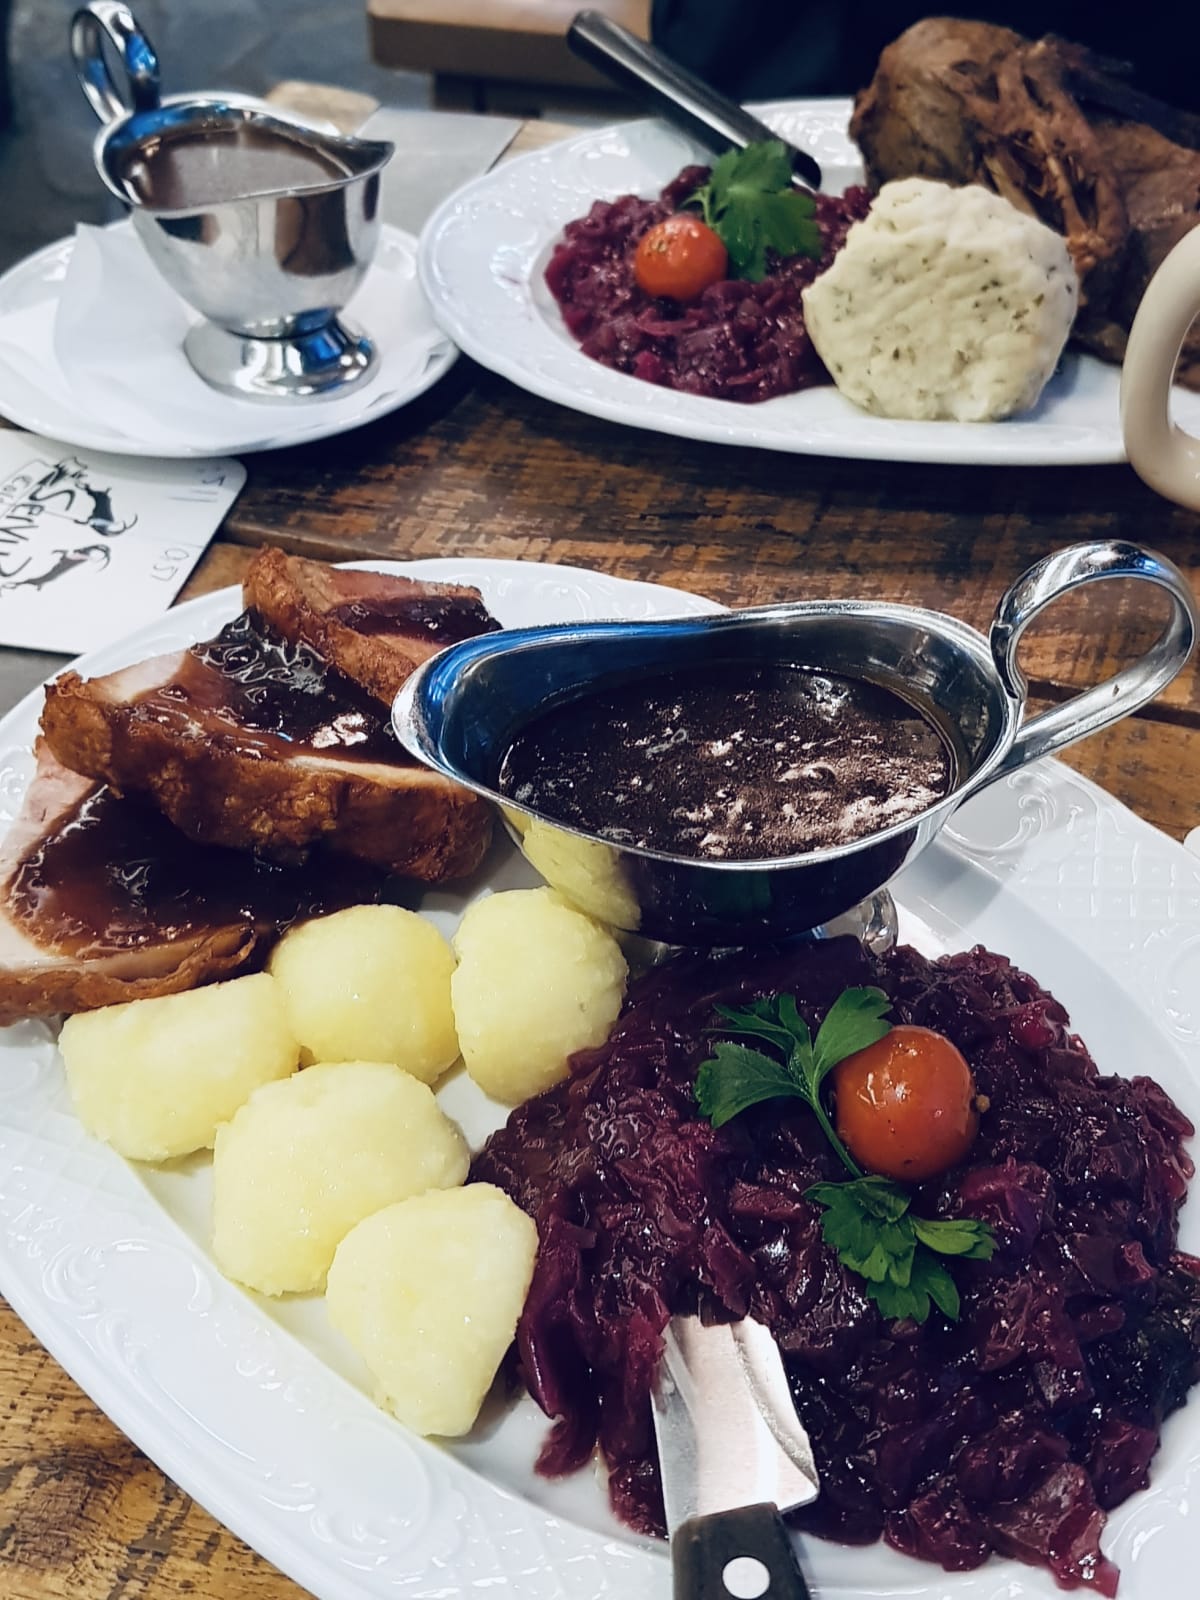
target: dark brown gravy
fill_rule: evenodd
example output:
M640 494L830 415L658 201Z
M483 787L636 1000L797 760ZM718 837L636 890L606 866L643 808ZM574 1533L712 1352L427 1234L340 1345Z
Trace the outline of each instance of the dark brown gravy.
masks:
M500 625L490 616L481 600L465 595L441 595L434 594L357 599L345 602L330 609L328 617L368 636L396 632L423 635L441 647L498 630Z
M765 666L734 662L662 676L596 692L558 706L521 729L503 758L498 780L500 792L546 816L624 844L700 859L763 860L843 845L914 817L951 790L955 762L948 742L930 720L898 695L873 683L789 666Z
M149 209L164 211L190 211L258 195L318 186L345 178L345 170L334 158L282 133L246 125L171 133L141 145L120 176L124 187L132 200Z
M162 721L203 726L236 737L242 748L261 748L277 754L316 754L363 762L403 763L408 761L392 732L385 707L307 646L284 641L261 625L250 613L244 613L215 637L190 648L173 680L138 697L139 712Z
M270 865L245 852L194 843L177 831L153 805L100 788L85 796L70 816L26 857L11 878L8 897L11 910L39 944L70 956L171 944L188 936L239 924L262 931L284 927L293 920L377 898L381 876L349 862L314 859L302 866Z

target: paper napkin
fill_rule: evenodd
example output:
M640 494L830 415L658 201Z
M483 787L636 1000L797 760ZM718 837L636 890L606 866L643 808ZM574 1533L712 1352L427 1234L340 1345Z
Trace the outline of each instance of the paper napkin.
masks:
M69 448L29 433L0 429L0 644L76 654L111 642L168 608L237 496L245 480L245 469L235 460L147 461Z
M200 319L163 280L128 221L103 228L79 225L57 299L0 316L0 357L58 409L64 408L141 446L147 455L176 449L182 443L198 453L219 455L262 441L302 442L307 432L325 431L342 417L359 420L419 374L447 342L432 320L418 284L411 249L386 231L376 259L346 314L375 340L381 358L376 373L341 399L260 403L235 399L211 389L191 368L181 344L189 326Z

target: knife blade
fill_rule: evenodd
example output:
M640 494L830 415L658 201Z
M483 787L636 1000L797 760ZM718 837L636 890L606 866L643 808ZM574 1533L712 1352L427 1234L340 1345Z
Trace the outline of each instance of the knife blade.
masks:
M809 1438L796 1414L778 1347L768 1328L750 1318L733 1324L705 1326L697 1316L673 1318L664 1334L664 1350L651 1400L678 1600L808 1600L808 1592L780 1514L811 1502L820 1490Z
M743 149L750 144L781 137L736 102L726 97L652 45L597 11L583 10L576 15L567 32L567 44L573 52L623 88L653 105L662 115L695 136L707 148L719 154L730 147ZM817 190L821 183L821 167L809 153L788 144L795 176L802 184Z

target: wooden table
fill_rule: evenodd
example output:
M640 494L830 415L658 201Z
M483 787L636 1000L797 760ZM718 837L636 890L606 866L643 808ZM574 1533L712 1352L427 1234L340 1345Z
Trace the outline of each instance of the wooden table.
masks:
M435 391L404 411L339 440L249 459L248 486L183 597L238 581L254 549L265 543L323 558L483 556L580 565L689 588L725 603L755 603L811 596L881 597L942 608L983 629L1004 586L1037 556L1074 540L1107 537L1144 541L1171 555L1200 593L1200 517L1160 501L1127 469L1010 469L877 465L724 449L628 430L556 409L463 360ZM0 1302L0 1595L5 1600L153 1600L194 1593L198 1600L297 1600L301 1592L183 1495L107 1421ZM1200 665L1194 663L1152 708L1067 753L1067 760L1177 839L1200 822ZM1126 585L1106 584L1056 608L1029 636L1024 658L1039 703L1057 701L1109 672L1146 644L1160 621Z

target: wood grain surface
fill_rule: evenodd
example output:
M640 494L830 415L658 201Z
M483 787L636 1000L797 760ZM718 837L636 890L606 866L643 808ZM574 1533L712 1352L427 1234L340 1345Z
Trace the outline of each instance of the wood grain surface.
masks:
M329 558L489 557L574 564L681 586L733 605L814 596L884 598L937 607L985 629L1003 587L1041 554L1078 539L1113 537L1148 543L1174 558L1200 593L1200 517L1165 504L1126 469L994 469L839 462L713 447L620 428L554 408L464 361L433 391L408 409L344 438L250 459L247 486L184 597L238 581L254 549L265 543ZM187 1499L99 1413L0 1301L0 1600L158 1600L191 1593L209 1600L294 1600L301 1592ZM1066 753L1069 762L1176 838L1200 823L1200 667L1195 662L1155 706ZM1113 671L1152 638L1163 616L1134 585L1102 584L1050 611L1028 638L1024 658L1038 704L1056 701Z

